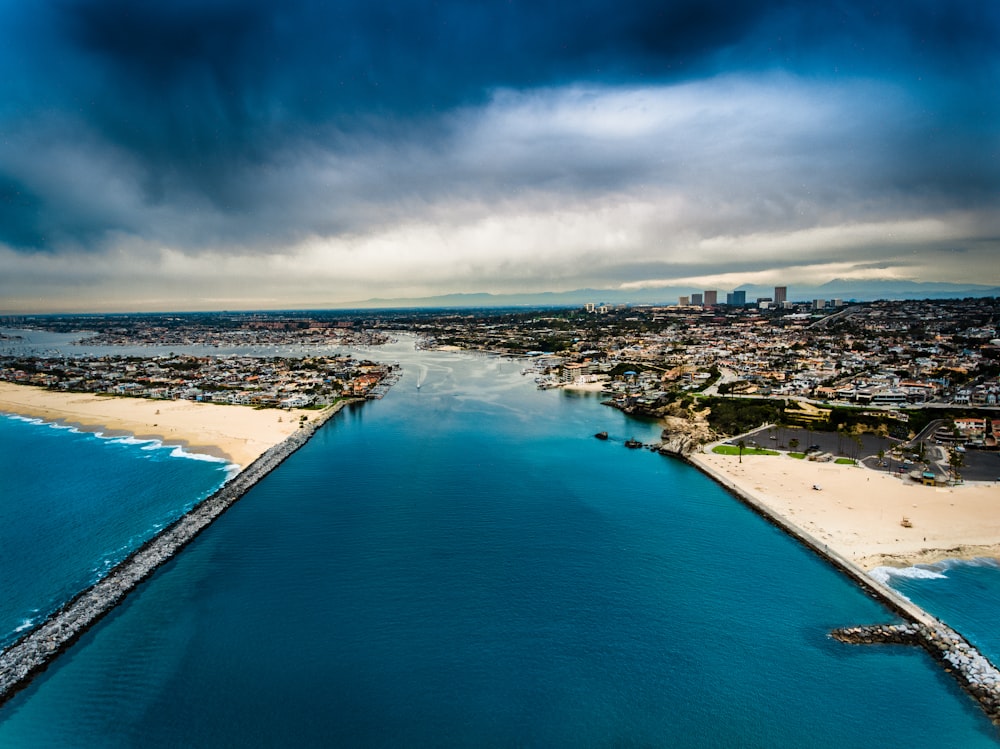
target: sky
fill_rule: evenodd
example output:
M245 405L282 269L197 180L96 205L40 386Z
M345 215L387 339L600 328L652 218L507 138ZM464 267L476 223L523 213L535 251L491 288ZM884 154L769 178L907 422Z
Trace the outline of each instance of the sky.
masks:
M888 279L1000 285L1000 4L994 0L828 0L822 3L787 0L483 0L338 0L0 0L0 312L195 310L325 307L364 300L480 292L499 294L581 289L736 288L742 284L818 284L834 279Z

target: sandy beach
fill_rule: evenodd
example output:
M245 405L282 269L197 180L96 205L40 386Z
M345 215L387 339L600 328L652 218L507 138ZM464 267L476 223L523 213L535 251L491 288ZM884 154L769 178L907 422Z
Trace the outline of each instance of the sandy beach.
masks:
M741 464L738 456L699 453L689 456L694 463L723 474L743 492L817 538L822 543L866 570L885 565L901 567L953 558L1000 557L1000 485L993 483L966 484L955 487L932 487L857 466L813 462L782 456L744 455ZM906 518L911 527L900 524Z
M224 458L245 467L270 447L282 441L297 429L301 415L310 420L316 418L316 411L298 410L287 411L180 401L153 400L74 393L60 393L34 387L0 383L0 411L70 424L84 430L112 434L129 434L142 439L158 439L167 444L184 446L187 450Z

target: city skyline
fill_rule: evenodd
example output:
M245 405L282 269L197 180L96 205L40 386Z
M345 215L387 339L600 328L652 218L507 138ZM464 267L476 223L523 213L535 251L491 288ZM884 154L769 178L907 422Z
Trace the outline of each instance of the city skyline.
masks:
M817 287L833 279L998 285L1000 167L999 8L976 0L873 9L852 0L824 8L802 3L689 2L521 6L398 3L384 10L349 1L321 9L308 2L209 2L137 7L123 0L2 4L0 177L0 312L320 307L370 299L418 298L460 293L525 294L592 288L641 293L678 288Z

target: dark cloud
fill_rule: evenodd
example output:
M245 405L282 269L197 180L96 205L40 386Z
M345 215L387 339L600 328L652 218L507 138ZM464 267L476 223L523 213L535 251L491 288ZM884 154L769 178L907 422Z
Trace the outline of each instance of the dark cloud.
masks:
M43 246L45 242L41 218L42 200L25 186L18 181L0 174L0 241L18 249Z
M100 249L129 236L140 246L265 255L311 237L363 237L399 225L476 221L485 213L514 216L522 205L538 211L599 204L602 196L685 194L684 216L665 223L669 228L730 234L915 217L925 211L990 206L1000 194L1000 94L997 90L1000 5L988 0L875 4L862 0L817 3L788 0L485 1L260 0L41 0L3 6L0 54L0 129L16 135L0 151L0 241L19 252ZM608 102L614 93L645 88L677 90L677 95ZM635 277L638 268L607 271L609 279ZM645 129L640 126L652 105L665 108Z
M136 3L129 0L63 0L58 4L57 45L99 71L80 104L111 137L152 156L172 156L205 167L218 158L258 158L267 151L262 139L292 129L336 121L339 127L371 127L372 116L407 117L440 113L461 104L483 102L496 87L527 88L556 85L568 81L654 83L737 69L829 70L830 66L897 76L914 71L974 71L981 55L996 56L987 43L996 39L998 13L981 3L916 2L872 11L867 3L801 4L786 1L682 0L614 4L603 0L470 3L458 0L402 0L386 5L359 0L324 3L307 0L230 0Z
M112 79L127 86L130 92L155 96L180 90L194 98L208 91L219 98L222 110L235 116L265 115L254 106L279 101L287 113L325 118L333 113L434 111L479 97L495 86L544 86L563 80L676 75L678 66L700 67L700 60L722 45L737 43L774 3L715 0L628 3L623 6L589 0L571 4L550 0L546 2L468 3L451 0L429 4L420 0L402 0L386 5L355 0L332 3L291 0L278 4L268 0L226 0L139 4L125 0L66 0L62 5L62 32L82 54L103 60Z

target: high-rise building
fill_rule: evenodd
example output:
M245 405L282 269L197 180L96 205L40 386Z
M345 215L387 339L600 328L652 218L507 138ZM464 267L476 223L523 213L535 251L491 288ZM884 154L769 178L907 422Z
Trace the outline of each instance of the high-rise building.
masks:
M787 300L787 286L775 286L774 293L774 301L776 306L780 306L784 302Z
M705 290L704 293L704 306L715 306L717 303L717 290Z
M678 302L679 306L685 307L690 305L690 296L680 296Z
M813 299L813 310L820 310L825 309L826 305L826 301L822 299Z
M703 306L703 295L700 293L692 293L690 301L691 305L698 306Z
M734 306L742 307L746 305L746 290L736 290L727 294L727 305Z

